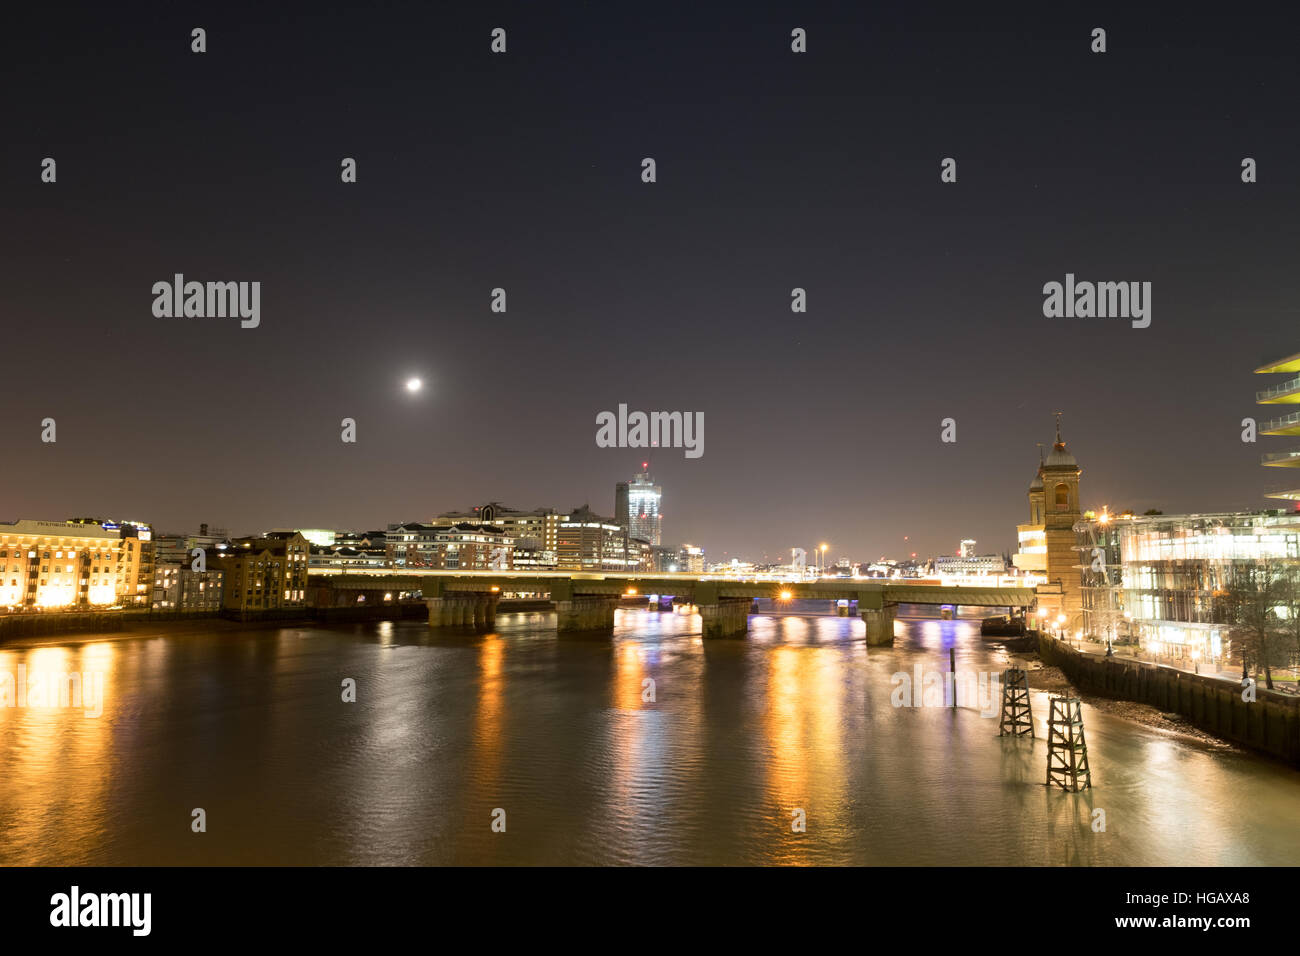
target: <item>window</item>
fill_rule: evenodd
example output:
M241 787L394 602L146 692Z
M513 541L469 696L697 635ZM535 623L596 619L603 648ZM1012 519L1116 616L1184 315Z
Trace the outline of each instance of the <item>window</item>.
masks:
M1069 500L1069 491L1068 486L1064 483L1058 483L1055 488L1055 504L1058 509L1068 508Z

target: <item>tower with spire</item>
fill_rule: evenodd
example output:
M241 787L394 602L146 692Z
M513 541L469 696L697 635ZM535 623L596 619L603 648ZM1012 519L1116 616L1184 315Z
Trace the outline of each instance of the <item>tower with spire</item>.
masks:
M1030 509L1030 524L1040 526L1044 524L1045 499L1044 488L1044 469L1043 446L1040 442L1039 447L1039 464L1037 472L1029 487L1028 494Z
M1052 615L1064 613L1067 619L1062 628L1071 631L1081 626L1079 618L1082 611L1081 579L1079 571L1074 526L1081 516L1079 502L1079 485L1081 470L1076 459L1067 449L1061 434L1061 412L1056 413L1056 440L1050 452L1040 465L1042 480L1044 542L1046 549L1045 573L1048 587L1040 606L1047 607ZM1047 596L1056 591L1059 596Z

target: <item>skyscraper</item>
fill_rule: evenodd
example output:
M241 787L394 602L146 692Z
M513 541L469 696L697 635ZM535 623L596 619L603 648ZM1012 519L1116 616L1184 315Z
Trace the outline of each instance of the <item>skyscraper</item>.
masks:
M642 470L630 482L617 482L615 490L615 522L626 529L629 537L644 540L656 546L661 544L661 522L660 518L661 488L654 484L648 472L648 462L642 462Z

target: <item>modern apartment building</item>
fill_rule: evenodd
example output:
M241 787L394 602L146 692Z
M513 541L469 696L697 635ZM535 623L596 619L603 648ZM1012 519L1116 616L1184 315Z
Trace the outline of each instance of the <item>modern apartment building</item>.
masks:
M1286 358L1266 364L1254 370L1256 374L1288 375L1286 379L1256 393L1256 403L1266 405L1281 406L1273 410L1282 413L1259 424L1258 434L1264 436L1300 436L1300 410L1287 411L1288 407L1300 406L1300 352ZM1261 465L1271 468L1288 469L1300 468L1300 448L1265 452L1261 457ZM1280 473L1287 476L1284 480L1275 483L1265 496L1277 499L1300 501L1300 480L1292 470Z

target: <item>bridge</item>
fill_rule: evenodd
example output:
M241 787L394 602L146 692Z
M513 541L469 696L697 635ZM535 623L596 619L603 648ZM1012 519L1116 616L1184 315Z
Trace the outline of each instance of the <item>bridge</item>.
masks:
M761 597L784 603L798 598L848 602L850 613L855 605L866 626L867 643L875 645L892 643L895 608L900 604L964 605L1028 610L1035 602L1035 590L1023 587L951 586L900 581L845 578L795 581L673 573L645 574L612 572L540 571L442 571L422 569L388 569L372 571L335 571L313 568L309 573L309 603L318 607L344 607L383 602L366 600L375 595L418 591L429 612L429 627L491 630L495 625L497 603L503 593L546 594L555 605L558 632L611 632L618 602L629 595L668 595L698 607L705 639L745 634L754 601Z

